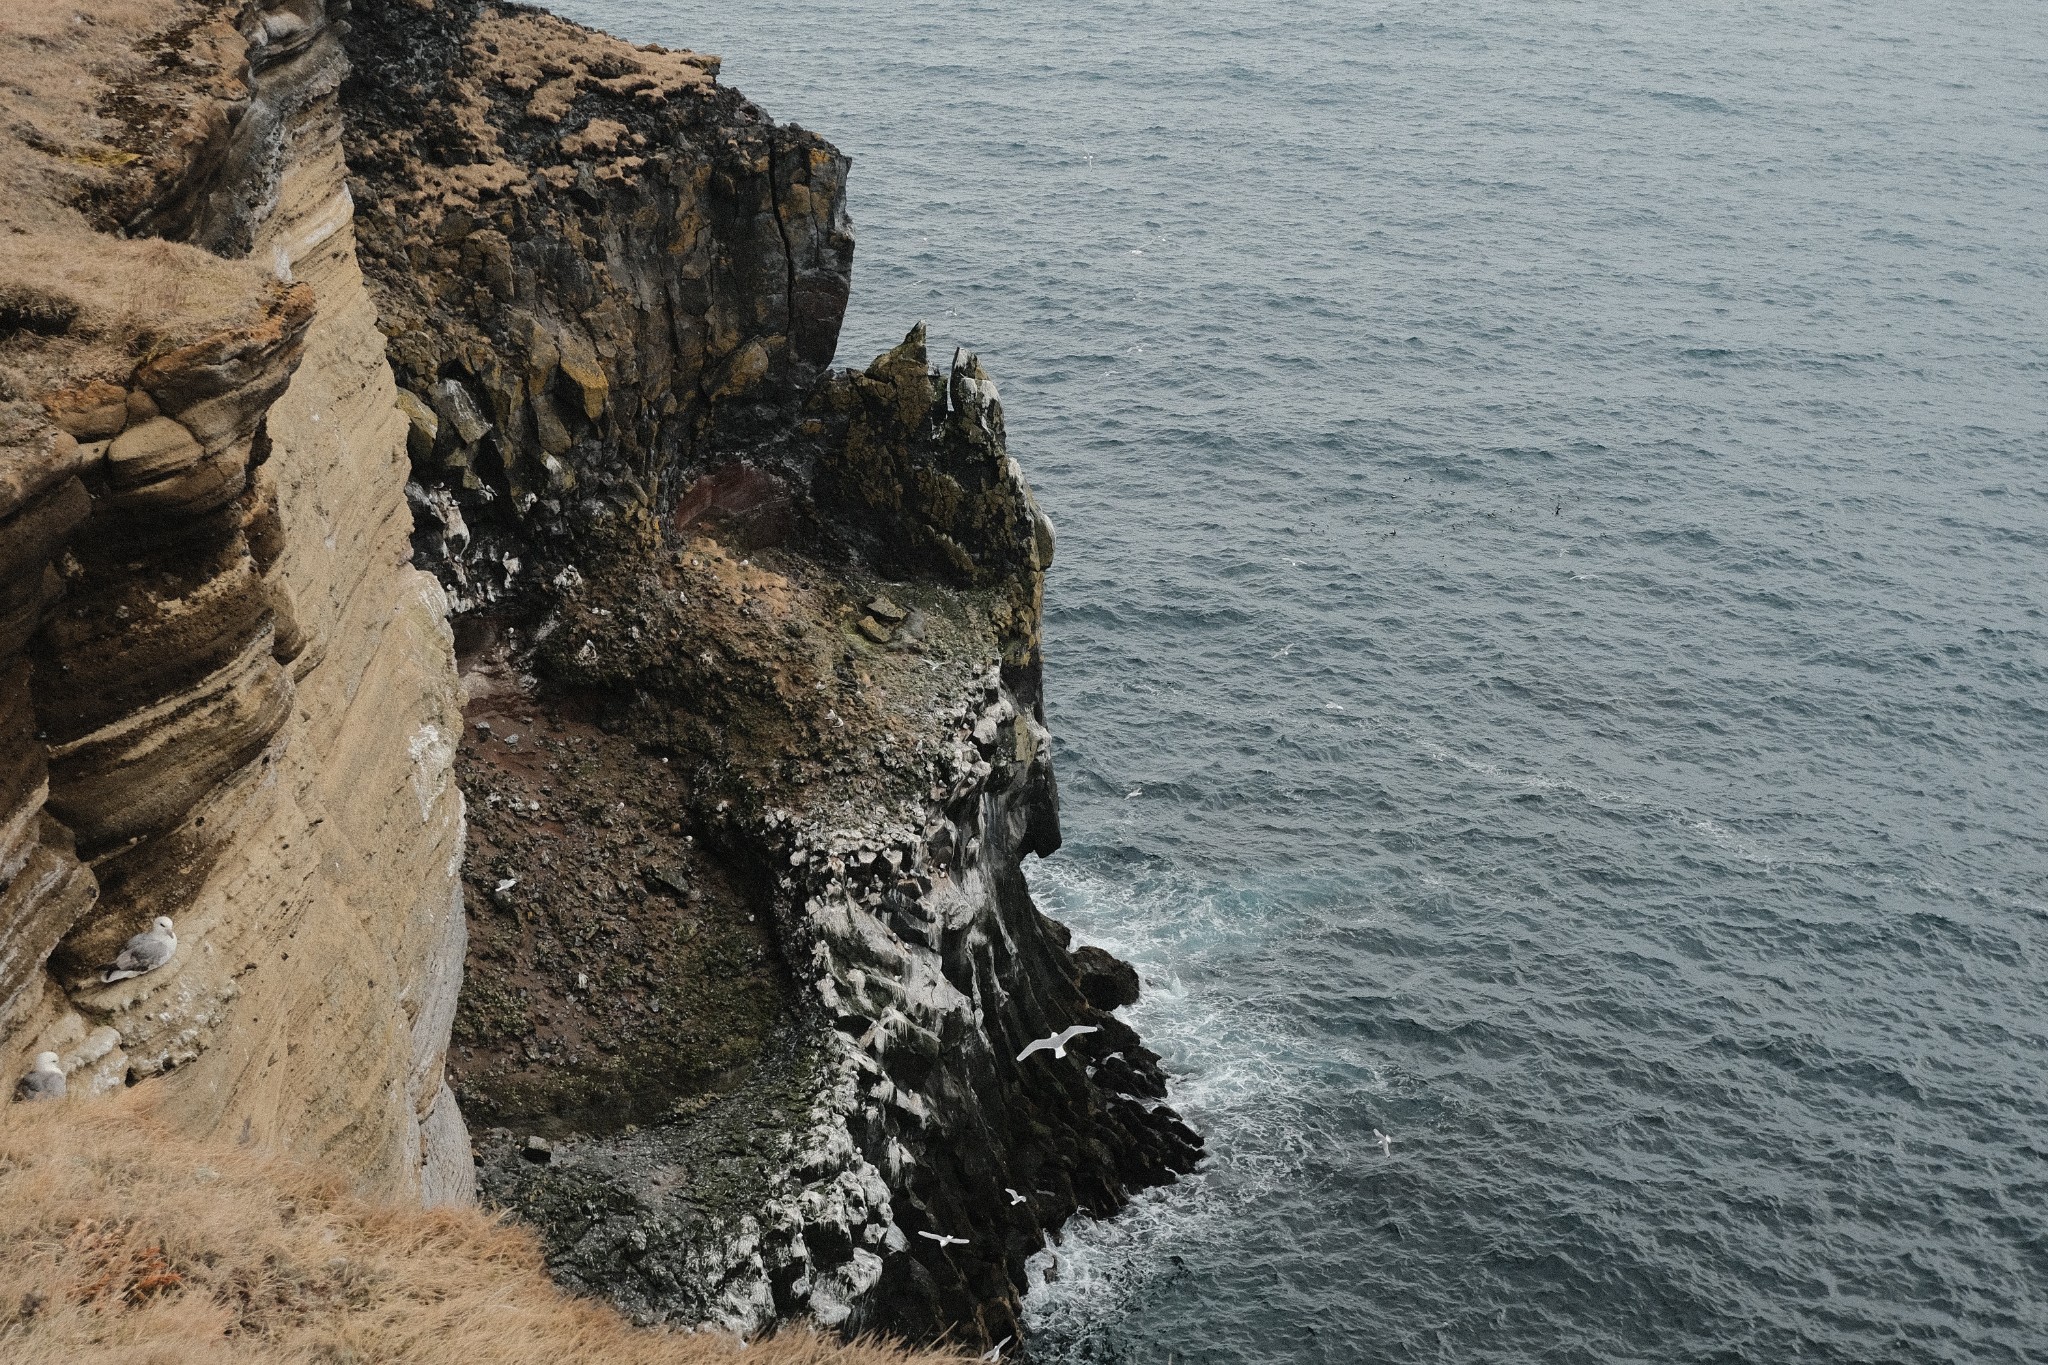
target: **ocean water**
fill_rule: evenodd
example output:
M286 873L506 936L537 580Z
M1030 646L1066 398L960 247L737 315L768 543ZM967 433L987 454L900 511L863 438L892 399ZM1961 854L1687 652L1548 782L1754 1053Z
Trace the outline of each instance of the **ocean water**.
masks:
M1046 646L1068 845L1032 873L1047 908L1143 969L1136 1023L1171 1062L1178 1103L1211 1140L1206 1169L1037 1260L1033 1358L1044 1362L2003 1361L2048 1360L2048 8L2037 1L1737 3L1049 0L1029 5L560 0L562 12L628 36L723 53L726 80L850 152L859 255L841 362L861 363L926 317L937 347L976 346L1002 385L1012 444L1060 531Z

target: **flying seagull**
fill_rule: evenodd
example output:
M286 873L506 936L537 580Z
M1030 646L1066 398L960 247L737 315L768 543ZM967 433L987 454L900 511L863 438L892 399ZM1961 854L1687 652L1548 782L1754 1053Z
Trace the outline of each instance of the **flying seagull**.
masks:
M1073 1025L1057 1034L1031 1042L1016 1058L1020 1063L1035 1052L1050 1048L1056 1058L1065 1058L1067 1045L1077 1036L1098 1031L1097 1026Z
M1390 1157L1391 1153L1392 1139L1377 1128L1373 1128L1373 1137L1382 1150L1383 1156Z
M130 937L111 966L103 972L103 982L108 983L138 976L161 967L170 961L178 947L171 918L160 916L153 921L152 930Z
M1002 1350L1012 1341L1012 1336L1006 1336L993 1347L978 1358L983 1362L1000 1362Z
M1013 1189L1005 1186L1005 1192L1010 1196L1010 1202L1013 1206L1017 1204L1026 1202L1026 1196L1023 1196Z
M937 1242L942 1248L954 1244L967 1245L970 1239L963 1237L957 1237L920 1230L917 1235Z
M17 1086L17 1098L26 1101L63 1100L67 1092L66 1078L57 1053L46 1050L37 1054L35 1067L20 1079Z

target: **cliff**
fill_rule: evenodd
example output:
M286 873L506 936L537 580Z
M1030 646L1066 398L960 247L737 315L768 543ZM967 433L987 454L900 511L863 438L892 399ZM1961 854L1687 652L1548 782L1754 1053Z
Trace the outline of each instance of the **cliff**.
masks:
M10 13L0 43L8 69L0 228L0 553L6 564L0 695L8 812L0 826L0 1040L10 1061L52 1048L86 1092L151 1082L183 1126L328 1161L372 1192L464 1201L474 1189L467 1140L441 1067L465 949L459 879L464 805L451 773L460 716L446 601L435 579L408 564L405 427L354 251L335 97L346 59L317 10L111 0ZM96 969L157 914L175 919L181 949L165 969L107 986Z
M933 370L921 327L861 373L829 370L852 273L843 155L718 85L716 58L627 45L533 11L448 0L246 3L109 0L0 33L19 70L2 173L23 188L0 223L0 544L13 567L0 642L10 799L0 946L0 1044L10 1058L58 1047L77 1090L147 1084L183 1130L319 1158L367 1192L498 1203L534 1224L555 1277L652 1321L756 1330L781 1319L991 1345L1017 1335L1023 1259L1076 1210L1102 1215L1194 1163L1200 1144L1166 1105L1158 1061L1115 1016L1136 977L1037 912L1020 865L1060 843L1038 629L1054 537L1008 447L998 390L971 354ZM175 917L180 949L171 966L107 987L91 971L156 914ZM1083 1025L1068 1055L1016 1058L1026 1041Z

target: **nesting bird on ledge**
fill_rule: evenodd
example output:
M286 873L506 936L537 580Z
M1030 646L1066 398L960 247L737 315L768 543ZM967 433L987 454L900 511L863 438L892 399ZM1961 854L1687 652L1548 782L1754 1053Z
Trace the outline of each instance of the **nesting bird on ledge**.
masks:
M37 1054L35 1067L19 1079L16 1089L16 1098L23 1101L63 1100L67 1092L67 1081L56 1052L46 1051Z
M171 960L177 948L177 940L170 917L158 916L150 930L133 936L128 940L110 967L103 974L103 982L108 983L138 976L161 967Z

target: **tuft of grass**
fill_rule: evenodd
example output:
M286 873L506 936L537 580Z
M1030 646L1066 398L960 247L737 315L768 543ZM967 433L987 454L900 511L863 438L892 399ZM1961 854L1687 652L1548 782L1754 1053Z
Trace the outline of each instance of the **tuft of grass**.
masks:
M351 1196L342 1177L228 1146L183 1139L153 1118L142 1091L100 1100L0 1106L0 1358L14 1365L448 1365L939 1365L962 1356L795 1332L743 1347L730 1336L635 1328L607 1304L568 1296L546 1279L535 1240L526 1230L474 1209L421 1209L368 1203Z

